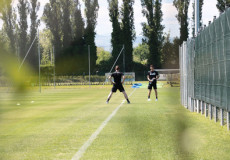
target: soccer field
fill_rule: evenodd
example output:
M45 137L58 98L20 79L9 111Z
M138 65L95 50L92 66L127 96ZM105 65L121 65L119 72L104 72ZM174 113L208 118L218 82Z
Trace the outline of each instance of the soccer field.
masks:
M142 88L134 90L129 86L125 87L128 94L133 93L130 98L131 104L121 103L124 99L122 94L118 93L114 95L109 104L105 103L108 94L111 86L107 87L98 86L94 87L77 87L73 89L60 88L54 89L45 89L42 94L37 93L21 95L17 100L13 100L11 96L1 96L0 112L0 160L70 160L89 139L92 135L113 112L117 107L121 107L114 115L108 123L104 123L104 127L95 139L89 146L82 155L81 159L86 160L162 160L192 159L213 160L225 160L230 159L230 133L226 131L226 127L221 127L203 116L199 115L195 113L191 113L180 105L179 88L159 88L159 101L155 102L152 95L152 102L147 102L147 89ZM15 105L20 101L20 106Z

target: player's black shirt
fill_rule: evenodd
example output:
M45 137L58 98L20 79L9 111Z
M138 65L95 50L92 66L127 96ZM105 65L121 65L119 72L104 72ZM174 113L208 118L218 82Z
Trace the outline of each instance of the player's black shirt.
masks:
M121 84L121 79L124 74L121 72L113 72L115 73L111 73L113 74L110 76L114 78L114 82L117 84Z
M157 77L159 74L157 71L149 71L148 74L150 80L152 80L152 79ZM156 81L156 80L155 79L155 81Z

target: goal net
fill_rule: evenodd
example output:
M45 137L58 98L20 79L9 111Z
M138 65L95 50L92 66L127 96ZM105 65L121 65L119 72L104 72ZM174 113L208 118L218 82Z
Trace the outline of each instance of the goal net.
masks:
M172 87L175 86L179 86L180 84L180 70L178 69L157 69L156 72L157 70L160 76L159 81L168 81L166 82L172 86Z

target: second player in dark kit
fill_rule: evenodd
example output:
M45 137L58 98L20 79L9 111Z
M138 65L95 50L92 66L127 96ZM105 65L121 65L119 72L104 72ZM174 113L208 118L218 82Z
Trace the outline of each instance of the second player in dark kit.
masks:
M153 65L150 65L150 71L148 73L147 78L149 82L148 88L149 92L148 97L148 101L150 101L150 99L152 88L155 90L156 101L158 101L158 97L157 86L157 81L159 78L159 73L156 71L155 70Z

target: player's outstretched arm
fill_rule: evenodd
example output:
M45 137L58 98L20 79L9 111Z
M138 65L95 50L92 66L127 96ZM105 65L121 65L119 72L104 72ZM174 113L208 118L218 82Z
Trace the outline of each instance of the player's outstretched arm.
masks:
M112 84L116 84L112 81L112 77L110 75L109 78L108 78Z
M125 81L125 76L123 74L122 80L123 78L122 83L122 85Z

